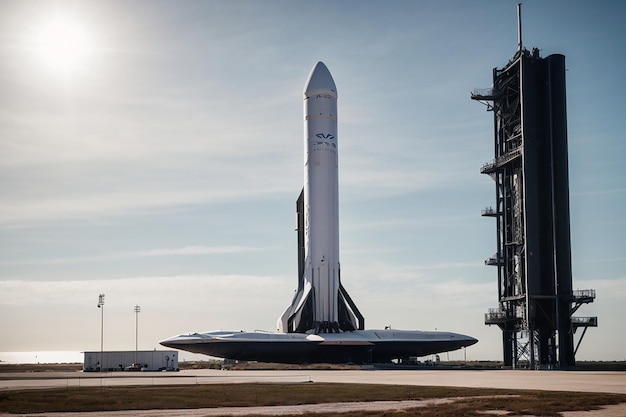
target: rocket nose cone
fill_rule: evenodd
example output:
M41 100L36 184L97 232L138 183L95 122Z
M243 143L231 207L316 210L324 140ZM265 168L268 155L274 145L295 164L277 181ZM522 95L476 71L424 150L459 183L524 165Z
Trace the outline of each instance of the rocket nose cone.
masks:
M305 95L311 92L319 90L330 90L336 93L336 87L333 79L328 69L323 62L319 61L314 67L309 75L304 91Z

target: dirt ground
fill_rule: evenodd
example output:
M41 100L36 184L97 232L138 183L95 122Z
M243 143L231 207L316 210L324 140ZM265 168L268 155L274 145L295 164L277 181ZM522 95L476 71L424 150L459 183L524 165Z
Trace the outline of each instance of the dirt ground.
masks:
M326 413L339 413L369 411L398 411L416 408L426 407L463 400L459 398L445 398L416 401L387 401L313 404L307 405L256 407L230 407L206 409L182 410L152 410L105 412L77 413L45 413L36 415L43 417L77 417L81 416L98 417L201 417L257 415L280 416ZM563 412L563 417L626 417L626 402L618 405L608 406L599 410L591 411ZM485 415L500 415L495 409L493 413L486 412ZM12 414L11 416L27 416L27 414L21 415Z

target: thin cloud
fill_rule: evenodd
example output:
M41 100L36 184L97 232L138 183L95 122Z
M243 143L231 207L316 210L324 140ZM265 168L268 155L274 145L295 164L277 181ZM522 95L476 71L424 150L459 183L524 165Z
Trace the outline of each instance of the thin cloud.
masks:
M477 217L474 215L466 215L462 216L450 216L430 217L426 219L414 217L401 219L391 219L377 220L369 222L350 223L346 222L345 229L352 230L388 230L398 228L428 227L436 225L466 222L468 220L472 220Z
M615 258L601 258L582 260L573 260L573 263L585 264L590 263L607 263L618 262L622 262L626 260L626 257L619 257Z
M570 195L573 196L603 195L610 194L615 194L622 193L626 192L626 188L617 188L615 189L597 190L591 191L587 191L571 192Z
M286 192L279 184L270 184L265 187L255 187L256 184L251 183L246 186L231 186L224 184L208 189L136 191L130 189L113 192L108 192L77 194L69 194L57 197L13 199L0 205L0 227L27 227L29 223L35 223L45 221L75 219L92 219L100 217L128 215L134 213L140 213L170 207L178 211L181 206L251 199L265 195Z
M154 249L143 251L135 251L114 253L94 256L65 258L41 259L36 259L17 261L0 262L1 266L30 265L45 265L66 264L87 263L147 257L180 256L193 256L204 255L227 254L246 253L270 250L273 248L267 247L224 246L218 247L191 246L180 248L170 248Z

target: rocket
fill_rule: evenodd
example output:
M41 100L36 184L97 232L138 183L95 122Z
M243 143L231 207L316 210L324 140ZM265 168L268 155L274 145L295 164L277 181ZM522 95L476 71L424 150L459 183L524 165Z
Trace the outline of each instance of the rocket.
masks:
M331 74L322 62L318 62L310 73L304 89L304 186L296 202L298 265L298 286L291 303L277 320L278 332L252 331L230 331L224 330L183 334L161 341L161 345L191 352L236 360L288 363L384 363L394 360L407 361L412 356L423 356L457 349L478 343L475 338L456 333L412 330L365 330L363 317L341 283L339 255L337 90Z
M363 317L343 286L340 279L339 244L338 181L337 89L331 74L323 62L318 62L309 74L304 90L304 186L296 205L298 240L298 287L291 304L278 319L278 331L286 333L332 333L364 329Z

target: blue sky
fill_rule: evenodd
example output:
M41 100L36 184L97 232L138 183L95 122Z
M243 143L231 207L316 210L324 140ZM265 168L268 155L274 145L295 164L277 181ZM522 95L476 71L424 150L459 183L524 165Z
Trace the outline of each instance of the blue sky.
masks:
M439 329L469 334L481 340L467 351L468 359L501 359L500 331L483 325L483 313L497 305L496 271L482 263L495 252L495 224L479 212L494 203L494 183L478 169L492 158L492 114L469 98L471 89L491 86L492 68L505 66L517 47L516 1L319 1L3 1L0 16L0 297L0 351L98 350L100 341L99 293L105 293L105 349L133 349L135 338L134 304L141 304L139 348L152 349L163 339L184 332L217 329L271 329L296 290L295 203L303 181L302 92L309 71L317 61L324 61L333 75L339 92L340 226L342 281L363 313L368 328ZM524 45L541 49L542 55L566 54L574 288L596 288L597 302L581 309L577 315L599 316L599 327L587 332L577 359L624 360L623 306L626 302L625 143L623 129L625 3L618 1L525 1L522 10ZM62 19L84 43L80 60L37 35L53 19Z

